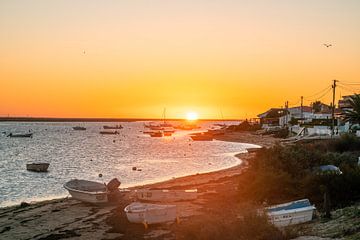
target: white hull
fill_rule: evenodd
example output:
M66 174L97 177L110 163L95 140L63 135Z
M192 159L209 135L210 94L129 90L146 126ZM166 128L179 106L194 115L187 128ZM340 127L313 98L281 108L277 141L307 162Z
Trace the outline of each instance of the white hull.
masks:
M298 209L297 212L292 212L280 214L269 214L269 218L270 220L275 226L280 227L281 227L298 224L310 221L312 220L314 209L310 207L306 209Z
M186 190L151 190L146 189L142 190L135 190L137 199L141 200L152 201L182 201L193 200L197 198L197 191L196 189Z
M101 203L106 203L108 202L107 193L95 193L97 194L91 193L93 194L79 192L77 191L68 190L72 198L85 202L96 204Z
M136 202L126 206L124 210L126 214L129 221L133 223L154 224L159 223L163 223L167 222L176 221L177 217L177 209L176 205L167 205L147 204Z
M301 200L283 204L270 207L267 212L269 220L277 227L281 227L298 224L310 221L312 220L314 212L317 209L313 206L309 204L311 203L306 199L302 200ZM307 201L308 205L304 204L302 206L296 207L293 208L288 206L304 203L302 202L306 201L305 202Z

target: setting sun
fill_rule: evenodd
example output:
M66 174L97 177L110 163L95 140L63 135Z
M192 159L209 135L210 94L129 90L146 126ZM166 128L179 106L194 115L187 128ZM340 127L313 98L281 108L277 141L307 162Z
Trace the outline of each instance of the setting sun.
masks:
M195 112L188 112L186 115L186 119L190 121L193 121L198 119L198 114Z

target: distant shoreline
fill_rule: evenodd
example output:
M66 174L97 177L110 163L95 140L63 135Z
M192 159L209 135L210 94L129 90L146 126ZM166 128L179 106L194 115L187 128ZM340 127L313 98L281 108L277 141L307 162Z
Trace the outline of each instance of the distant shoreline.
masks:
M0 117L0 122L127 122L148 121L161 121L164 119L156 118L58 118L38 117ZM197 121L243 121L240 119L200 119ZM185 119L167 119L167 121L182 121Z

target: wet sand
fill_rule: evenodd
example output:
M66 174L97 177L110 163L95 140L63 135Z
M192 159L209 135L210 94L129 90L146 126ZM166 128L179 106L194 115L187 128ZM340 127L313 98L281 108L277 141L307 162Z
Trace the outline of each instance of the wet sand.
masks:
M159 183L137 187L177 189L198 189L198 199L191 201L176 202L181 223L173 223L152 225L146 230L143 225L129 223L123 210L125 206L133 201L130 193L124 193L121 201L115 205L109 206L96 206L80 202L69 198L59 199L34 203L24 207L14 206L0 209L0 239L102 239L106 240L113 239L196 239L195 233L212 226L204 226L204 229L191 229L195 226L199 226L203 223L214 223L224 225L232 225L238 218L241 206L237 201L238 178L247 167L247 162L251 160L253 153L236 155L244 161L241 165L220 171L178 178ZM269 136L261 136L248 133L234 133L218 137L218 140L250 143L268 147L276 143L276 139ZM231 236L222 236L208 236L212 239L219 238L231 240Z

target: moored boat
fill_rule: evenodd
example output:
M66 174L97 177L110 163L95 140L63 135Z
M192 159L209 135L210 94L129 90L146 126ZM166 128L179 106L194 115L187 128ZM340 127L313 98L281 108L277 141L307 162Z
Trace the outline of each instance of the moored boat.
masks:
M107 135L116 135L120 133L117 131L100 131L100 134Z
M19 134L15 134L11 133L7 135L7 137L16 138L31 138L33 137L33 133Z
M208 133L198 133L200 134L196 134L190 135L191 139L195 141L212 141L213 139L213 135Z
M164 202L173 201L186 201L193 200L197 198L197 189L181 190L177 190L157 189L142 189L138 190L135 190L135 192L137 199L141 200L152 201L166 201Z
M298 200L286 203L269 207L265 209L267 213L269 219L274 225L278 227L282 227L290 225L293 225L306 222L311 221L315 210L316 210L315 206L310 204L310 201L307 199Z
M86 127L76 126L72 128L74 129L72 130L82 131L86 130Z
M177 219L177 209L176 205L168 205L150 204L146 203L134 202L127 206L126 206L124 210L129 221L133 223L142 223L146 225L149 224L164 223L178 220Z
M50 164L48 163L28 163L27 165L26 163L26 168L28 171L43 172L47 172L48 168Z
M118 124L120 125L110 126L104 125L103 128L106 129L122 129L123 128L122 125Z
M163 137L164 135L162 131L155 131L148 134L152 137Z

